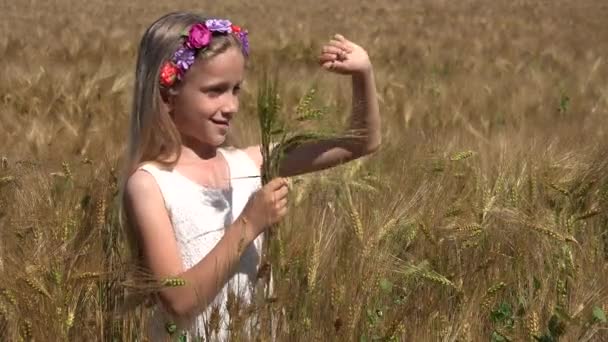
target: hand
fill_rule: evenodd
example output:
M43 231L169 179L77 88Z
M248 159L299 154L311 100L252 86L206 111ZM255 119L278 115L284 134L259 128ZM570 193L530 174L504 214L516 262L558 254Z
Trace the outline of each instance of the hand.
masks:
M288 188L287 181L282 178L276 178L271 181L254 194L249 200L242 213L241 217L246 223L248 230L250 227L255 238L269 226L278 222L287 214L287 202Z
M319 58L319 62L323 68L341 74L347 74L351 75L360 73L364 73L370 70L372 66L367 52L361 47L348 40L341 35L337 34L329 42L323 46Z

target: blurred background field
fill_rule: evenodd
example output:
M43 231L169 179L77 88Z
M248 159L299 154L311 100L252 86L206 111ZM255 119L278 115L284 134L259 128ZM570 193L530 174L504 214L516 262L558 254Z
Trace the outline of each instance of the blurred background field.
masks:
M141 341L147 307L141 301L148 288L131 268L123 228L118 219L118 188L127 133L136 53L141 34L152 21L170 10L193 10L209 16L227 17L249 29L252 52L235 131L237 145L255 144L259 136L256 113L257 85L266 70L277 71L287 121L292 119L298 101L313 86L317 91L314 104L327 112L317 126L342 127L350 111L350 80L321 71L315 60L321 45L337 31L366 48L374 64L383 121L383 145L375 155L316 175L299 177L292 190L293 207L282 229L276 302L259 304L283 314L280 341L608 341L608 57L608 3L598 0L565 1L443 0L379 1L238 2L150 1L0 0L0 340ZM243 340L235 321L234 340ZM268 339L262 330L258 340Z

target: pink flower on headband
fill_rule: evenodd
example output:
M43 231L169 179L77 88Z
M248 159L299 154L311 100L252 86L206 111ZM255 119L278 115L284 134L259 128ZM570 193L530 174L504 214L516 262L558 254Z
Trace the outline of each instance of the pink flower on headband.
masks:
M197 24L192 26L189 32L187 44L191 48L199 49L206 46L210 43L212 34L210 30L206 26L202 24Z

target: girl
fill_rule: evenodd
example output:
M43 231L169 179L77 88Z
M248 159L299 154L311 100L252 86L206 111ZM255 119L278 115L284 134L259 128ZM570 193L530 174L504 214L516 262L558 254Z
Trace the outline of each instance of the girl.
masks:
M226 339L228 315L226 303L232 293L245 302L250 301L260 259L261 237L266 227L278 222L286 215L288 190L285 178L276 178L261 188L259 175L262 167L262 157L259 145L237 150L225 146L226 137L239 109L239 90L244 78L249 46L247 31L224 19L206 19L190 13L172 13L159 19L148 28L141 41L138 58L127 164L128 176L124 185L124 208L137 248L137 255L154 277L161 279L171 277L184 279L186 285L159 290L160 301L152 321L151 340L160 340L168 336L165 324L173 320L185 327L189 336L209 336L209 319L219 321L219 329L214 329L213 339ZM373 153L380 145L380 118L371 63L365 50L337 34L323 47L318 59L321 66L330 71L351 76L353 89L353 114L350 129L364 134L303 145L289 152L281 165L280 176L286 177L324 169Z

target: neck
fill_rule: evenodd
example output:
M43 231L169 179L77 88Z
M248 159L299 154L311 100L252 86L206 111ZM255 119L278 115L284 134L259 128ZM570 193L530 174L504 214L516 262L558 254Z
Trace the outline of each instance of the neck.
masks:
M181 154L183 158L190 159L210 159L215 157L217 153L217 147L199 141L182 135L181 139L182 141Z

